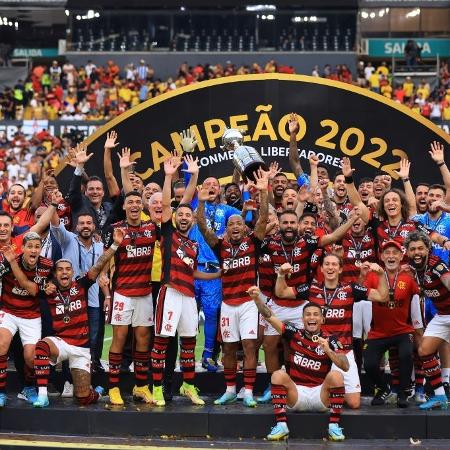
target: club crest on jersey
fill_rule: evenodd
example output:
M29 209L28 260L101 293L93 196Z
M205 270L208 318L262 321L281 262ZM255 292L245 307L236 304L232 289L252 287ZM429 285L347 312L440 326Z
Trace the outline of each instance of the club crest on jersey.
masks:
M431 281L432 281L430 276L429 274L425 274L424 279L425 282L427 283L431 283Z
M321 356L325 355L325 353L323 349L321 348L323 347L317 346L315 349L316 354L319 356Z
M367 243L369 243L371 240L370 235L369 237L366 233L362 239L362 242Z
M341 291L339 292L338 292L336 296L338 298L336 299L342 300L346 300L347 296L345 292Z
M293 251L293 256L295 257L299 257L302 253L301 248L297 247L295 247Z
M144 229L143 235L148 238L151 238L152 236L152 231L148 229L146 229L145 231Z

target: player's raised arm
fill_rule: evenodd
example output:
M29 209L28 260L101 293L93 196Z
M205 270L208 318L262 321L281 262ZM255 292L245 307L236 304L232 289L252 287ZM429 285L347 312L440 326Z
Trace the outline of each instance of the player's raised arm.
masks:
M345 182L347 190L347 194L350 201L353 206L359 208L361 212L361 216L366 224L369 220L370 215L369 210L366 205L362 202L361 198L355 186L353 178L353 173L355 169L352 169L350 159L347 157L342 157L342 172L345 178Z
M200 231L204 237L209 246L212 248L216 246L218 242L218 238L214 232L207 226L205 214L205 203L209 197L208 187L205 186L200 189L198 195L198 202L199 200L197 211L197 223Z
M283 328L283 323L275 316L273 314L271 310L264 302L261 297L261 292L258 286L252 286L247 291L249 295L255 303L259 312L264 318L267 322L271 324L278 333L282 334Z

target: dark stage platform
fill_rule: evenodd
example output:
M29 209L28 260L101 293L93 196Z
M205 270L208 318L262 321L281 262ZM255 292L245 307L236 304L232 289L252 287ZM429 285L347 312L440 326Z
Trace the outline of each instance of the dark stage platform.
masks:
M51 398L50 408L36 409L9 393L9 404L0 411L0 429L4 432L74 436L145 437L204 437L209 436L213 438L263 438L273 425L272 405L260 405L253 409L245 408L241 402L227 406L219 407L212 404L215 397L204 397L207 403L205 407L192 406L186 398L174 397L174 401L163 408L134 403L130 398L126 398L126 405L122 407L113 407L105 400L96 405L88 407L77 407L71 399ZM364 405L360 411L344 410L342 422L347 439L403 439L413 437L421 439L450 439L450 412L446 411L420 412L417 406L411 404L410 409L400 410L393 406L377 408ZM310 413L291 413L288 418L292 439L322 439L325 434L328 414Z

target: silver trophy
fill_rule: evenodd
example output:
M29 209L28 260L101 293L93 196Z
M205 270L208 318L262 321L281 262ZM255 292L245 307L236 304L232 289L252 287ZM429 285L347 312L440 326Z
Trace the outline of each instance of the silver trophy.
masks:
M224 133L222 137L222 147L220 148L227 150L234 150L238 147L243 144L243 134L238 129L228 128L227 128Z
M261 168L267 171L267 167L264 161L256 150L256 149L250 146L240 145L234 150L233 163L235 168L239 171L245 182L247 178L255 182L254 173L260 168Z

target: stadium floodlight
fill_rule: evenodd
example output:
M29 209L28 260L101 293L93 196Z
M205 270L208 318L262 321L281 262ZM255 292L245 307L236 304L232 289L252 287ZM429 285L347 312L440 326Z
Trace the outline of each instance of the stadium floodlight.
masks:
M76 18L77 20L81 20L81 16L79 15L77 15Z
M65 15L68 16L70 15L70 11L67 9L65 9Z
M375 12L371 12L369 16L371 19L375 18L376 14L375 16Z
M361 15L363 19L367 19L369 16L368 12L367 11L363 11L362 10Z
M13 23L15 24L14 25L17 30L19 26L19 25L17 21Z
M90 19L94 18L94 16L95 12L92 10L88 10L87 14L87 18Z
M100 13L99 12L95 12L94 17L96 18L100 17Z
M277 9L275 5L269 4L260 4L256 5L247 5L246 7L246 11L252 12L263 11L273 11Z
M272 14L268 14L270 15L267 15L267 20L274 20L275 18L276 17Z
M181 11L185 11L186 9L186 7L185 6L181 6L180 9Z
M384 16L385 12L384 8L383 10L382 8L378 13L378 14L380 18Z

